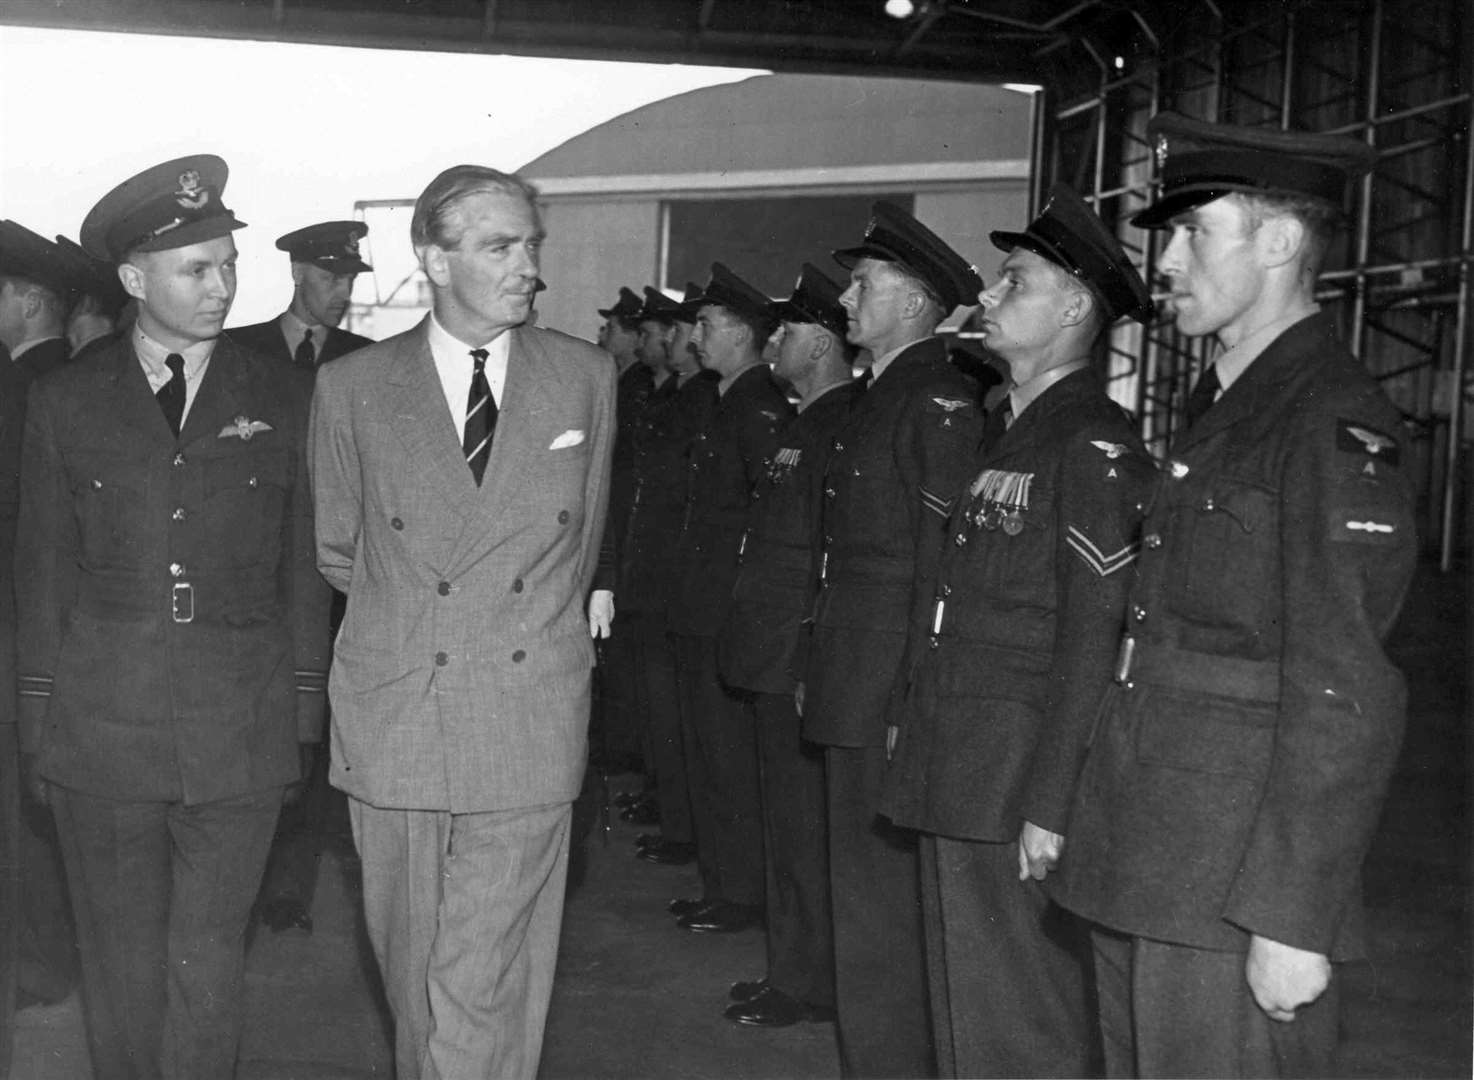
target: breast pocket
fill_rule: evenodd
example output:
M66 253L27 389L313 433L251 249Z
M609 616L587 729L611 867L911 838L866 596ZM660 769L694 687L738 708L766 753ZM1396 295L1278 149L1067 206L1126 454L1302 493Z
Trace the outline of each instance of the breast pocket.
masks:
M209 562L222 567L236 568L278 562L282 548L293 474L291 453L279 447L234 454L205 462L203 469L202 527L210 538Z
M1261 624L1267 596L1278 594L1278 499L1276 491L1250 480L1224 475L1192 491L1179 492L1170 509L1173 530L1181 540L1172 546L1172 561L1169 568L1170 608L1184 617L1210 625L1251 629Z
M137 564L139 552L147 549L149 479L146 464L94 455L78 460L71 474L71 494L80 536L80 545L84 562L95 568L122 567Z

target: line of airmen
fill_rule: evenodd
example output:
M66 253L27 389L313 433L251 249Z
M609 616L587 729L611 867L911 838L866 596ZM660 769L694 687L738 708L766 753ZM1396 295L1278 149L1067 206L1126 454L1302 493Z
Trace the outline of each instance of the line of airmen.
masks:
M1358 871L1398 748L1402 722L1401 678L1381 649L1417 555L1409 483L1400 468L1396 412L1342 346L1312 290L1351 180L1373 164L1366 147L1345 138L1210 125L1165 112L1152 121L1164 187L1135 225L1172 231L1160 264L1178 331L1224 347L1194 388L1171 460L1159 469L1096 370L1104 333L1120 319L1151 320L1154 300L1114 234L1064 185L1023 231L990 233L1005 259L993 286L911 214L878 202L860 245L835 252L846 286L805 263L791 297L773 303L719 263L679 301L622 287L599 338L619 360L621 422L609 525L618 619L606 656L606 746L639 744L648 789L621 796L626 820L660 825L636 843L641 860L699 867L702 895L669 902L679 928L705 934L767 927L766 976L732 983L726 1018L755 1027L836 1020L844 1076L1305 1075L1331 1069L1338 1011L1331 963L1361 955ZM977 301L987 349L1008 365L1009 385L988 398L952 363L935 327L959 305Z
M606 577L620 607L606 662L609 697L628 703L656 795L626 811L661 825L637 845L643 860L698 864L703 893L669 904L682 930L722 934L767 924L767 973L731 986L730 1020L764 1027L835 1018L845 1075L1292 1075L1326 1070L1337 1030L1333 963L1361 954L1358 872L1402 734L1402 681L1381 650L1416 556L1409 484L1400 466L1396 415L1314 302L1313 285L1347 184L1371 164L1366 147L1340 138L1213 126L1166 114L1153 120L1163 191L1135 224L1172 231L1161 261L1178 330L1225 346L1189 401L1190 426L1158 469L1106 392L1092 358L1117 319L1151 317L1151 296L1117 240L1081 199L1062 186L1023 231L990 234L1006 259L993 286L909 213L878 203L860 244L834 253L850 277L843 287L806 263L791 296L775 304L720 263L680 300L622 289L600 339L623 367ZM106 864L79 768L118 767L72 737L40 663L19 678L20 745L3 758L23 774L44 727L55 808L93 849L69 852L69 867ZM82 270L75 254L9 225L0 236L0 335L21 363L47 338ZM171 173L161 193L117 189L90 230L94 247L169 252L199 226L239 228L188 210L224 187L223 166ZM257 331L293 363L324 362L342 307L304 265L347 272L362 226L334 222L293 240L294 308ZM100 982L87 989L89 1017L126 1005L147 1017L88 1024L98 1065L156 1052L164 1002L124 1001ZM984 402L934 331L950 312L978 300L987 347L1010 366L1007 390ZM297 736L320 740L327 598L303 608L295 675ZM167 1045L230 1055L233 1019L214 998L200 1015L171 1006ZM95 395L77 379L47 379L41 418L78 437L119 423L98 409L74 425L63 391ZM89 891L81 906L85 956L131 945L95 938L128 898ZM215 455L255 462L252 425L200 428ZM262 864L276 809L251 796L249 839ZM306 383L252 388L301 420ZM172 368L117 349L144 368L167 419ZM170 997L238 985L237 959L219 955L220 983L168 987ZM157 281L149 317L192 318ZM260 771L287 776L276 720ZM173 622L190 620L194 594L174 585ZM6 394L3 439L15 436L18 394ZM33 528L26 565L53 557ZM21 651L32 658L61 629L50 625ZM187 398L173 418L175 440L190 435ZM161 764L150 760L122 780L141 785ZM131 604L120 586L93 605ZM223 770L184 779L228 785ZM43 609L25 580L20 600ZM288 909L280 925L311 925Z

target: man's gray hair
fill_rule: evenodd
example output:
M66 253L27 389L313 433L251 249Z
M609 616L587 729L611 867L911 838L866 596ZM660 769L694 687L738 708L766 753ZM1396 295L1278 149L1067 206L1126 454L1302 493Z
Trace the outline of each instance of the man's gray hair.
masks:
M411 222L411 243L417 251L432 244L447 250L454 250L460 242L465 229L456 212L461 203L478 194L498 193L524 198L536 213L538 192L535 186L515 173L505 173L489 167L473 165L457 165L445 170L432 180L416 201Z

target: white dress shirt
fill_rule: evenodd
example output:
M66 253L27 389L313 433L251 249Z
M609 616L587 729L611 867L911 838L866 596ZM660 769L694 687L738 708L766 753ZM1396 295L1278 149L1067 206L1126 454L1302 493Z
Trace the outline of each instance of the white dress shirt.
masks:
M156 394L173 377L166 364L167 357L174 351L153 340L135 322L132 337L134 348L152 391ZM187 418L215 346L216 338L190 345L178 353L184 358L184 374L186 387L184 411L181 417L181 428Z
M463 440L467 406L474 369L474 361L470 354L473 348L484 348L489 353L485 365L485 373L493 399L500 408L502 402L510 347L510 332L504 331L490 342L482 345L468 345L447 332L432 313L429 317L428 338L432 355L458 436Z

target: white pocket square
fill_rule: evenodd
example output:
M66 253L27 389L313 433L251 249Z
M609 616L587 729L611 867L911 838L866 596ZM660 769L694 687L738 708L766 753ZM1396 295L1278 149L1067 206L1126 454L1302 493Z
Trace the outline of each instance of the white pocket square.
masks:
M577 446L584 442L585 434L583 430L577 429L570 429L557 436L549 446L548 450L558 450Z

